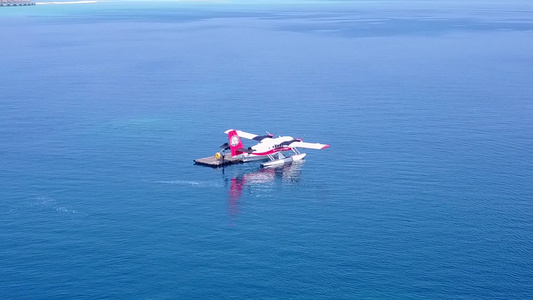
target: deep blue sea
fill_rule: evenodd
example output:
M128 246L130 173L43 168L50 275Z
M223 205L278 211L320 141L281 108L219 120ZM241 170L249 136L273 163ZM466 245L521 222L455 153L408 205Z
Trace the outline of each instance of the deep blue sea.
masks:
M291 1L112 2L0 8L0 299L533 299L533 2L524 1ZM223 131L232 128L259 134L289 135L332 145L323 151L308 150L306 162L273 170L262 170L257 162L216 169L194 165L193 159L213 155L228 138Z

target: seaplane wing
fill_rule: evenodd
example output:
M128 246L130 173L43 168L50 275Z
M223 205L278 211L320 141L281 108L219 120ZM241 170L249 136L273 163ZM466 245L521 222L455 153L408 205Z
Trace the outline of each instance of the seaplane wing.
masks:
M235 130L240 138L243 138L253 140L260 141L266 138L273 138L273 136L272 134L268 134L263 136L256 135L251 133L244 132L239 130ZM224 132L227 134L229 134L234 129L230 129Z
M294 148L304 148L320 150L321 149L329 148L329 145L325 144L317 143L310 143L299 141L295 141L291 143L290 142L289 147Z

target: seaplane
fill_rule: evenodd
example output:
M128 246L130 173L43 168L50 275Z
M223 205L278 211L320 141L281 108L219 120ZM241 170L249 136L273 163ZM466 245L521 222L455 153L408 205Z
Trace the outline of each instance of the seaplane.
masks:
M306 148L319 150L329 148L327 144L303 142L301 138L294 138L290 136L282 136L276 137L268 131L266 135L258 135L233 129L230 129L224 132L228 135L229 142L222 145L221 150L215 154L215 158L220 159L224 159L224 151L230 150L232 158L245 162L264 160L271 160L260 165L263 167L268 168L280 166L294 162L303 160L307 153L301 153L297 148ZM247 148L244 147L241 138L256 141L259 143ZM286 152L292 151L292 154L288 156Z

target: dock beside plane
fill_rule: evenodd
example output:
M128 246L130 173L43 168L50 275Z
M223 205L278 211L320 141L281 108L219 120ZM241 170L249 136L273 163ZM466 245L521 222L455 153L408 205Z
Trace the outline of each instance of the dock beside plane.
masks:
M196 159L194 160L195 164L213 167L215 168L230 165L236 164L243 163L243 162L242 158L232 157L231 153L227 153L219 159L214 156L211 156L203 158Z

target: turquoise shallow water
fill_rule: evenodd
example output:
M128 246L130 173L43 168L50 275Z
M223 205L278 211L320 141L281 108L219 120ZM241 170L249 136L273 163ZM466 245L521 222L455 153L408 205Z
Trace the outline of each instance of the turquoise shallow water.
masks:
M0 11L0 140L0 299L70 298L117 298L430 299L528 299L533 291L533 204L533 101L533 24L531 4L521 2L503 4L411 2L406 5L385 2L348 2L283 5L256 4L156 3L37 6ZM218 170L192 165L192 159L212 155L227 138L223 132L229 128L302 137L307 141L329 143L330 149L309 152L305 163L266 172L253 163Z

